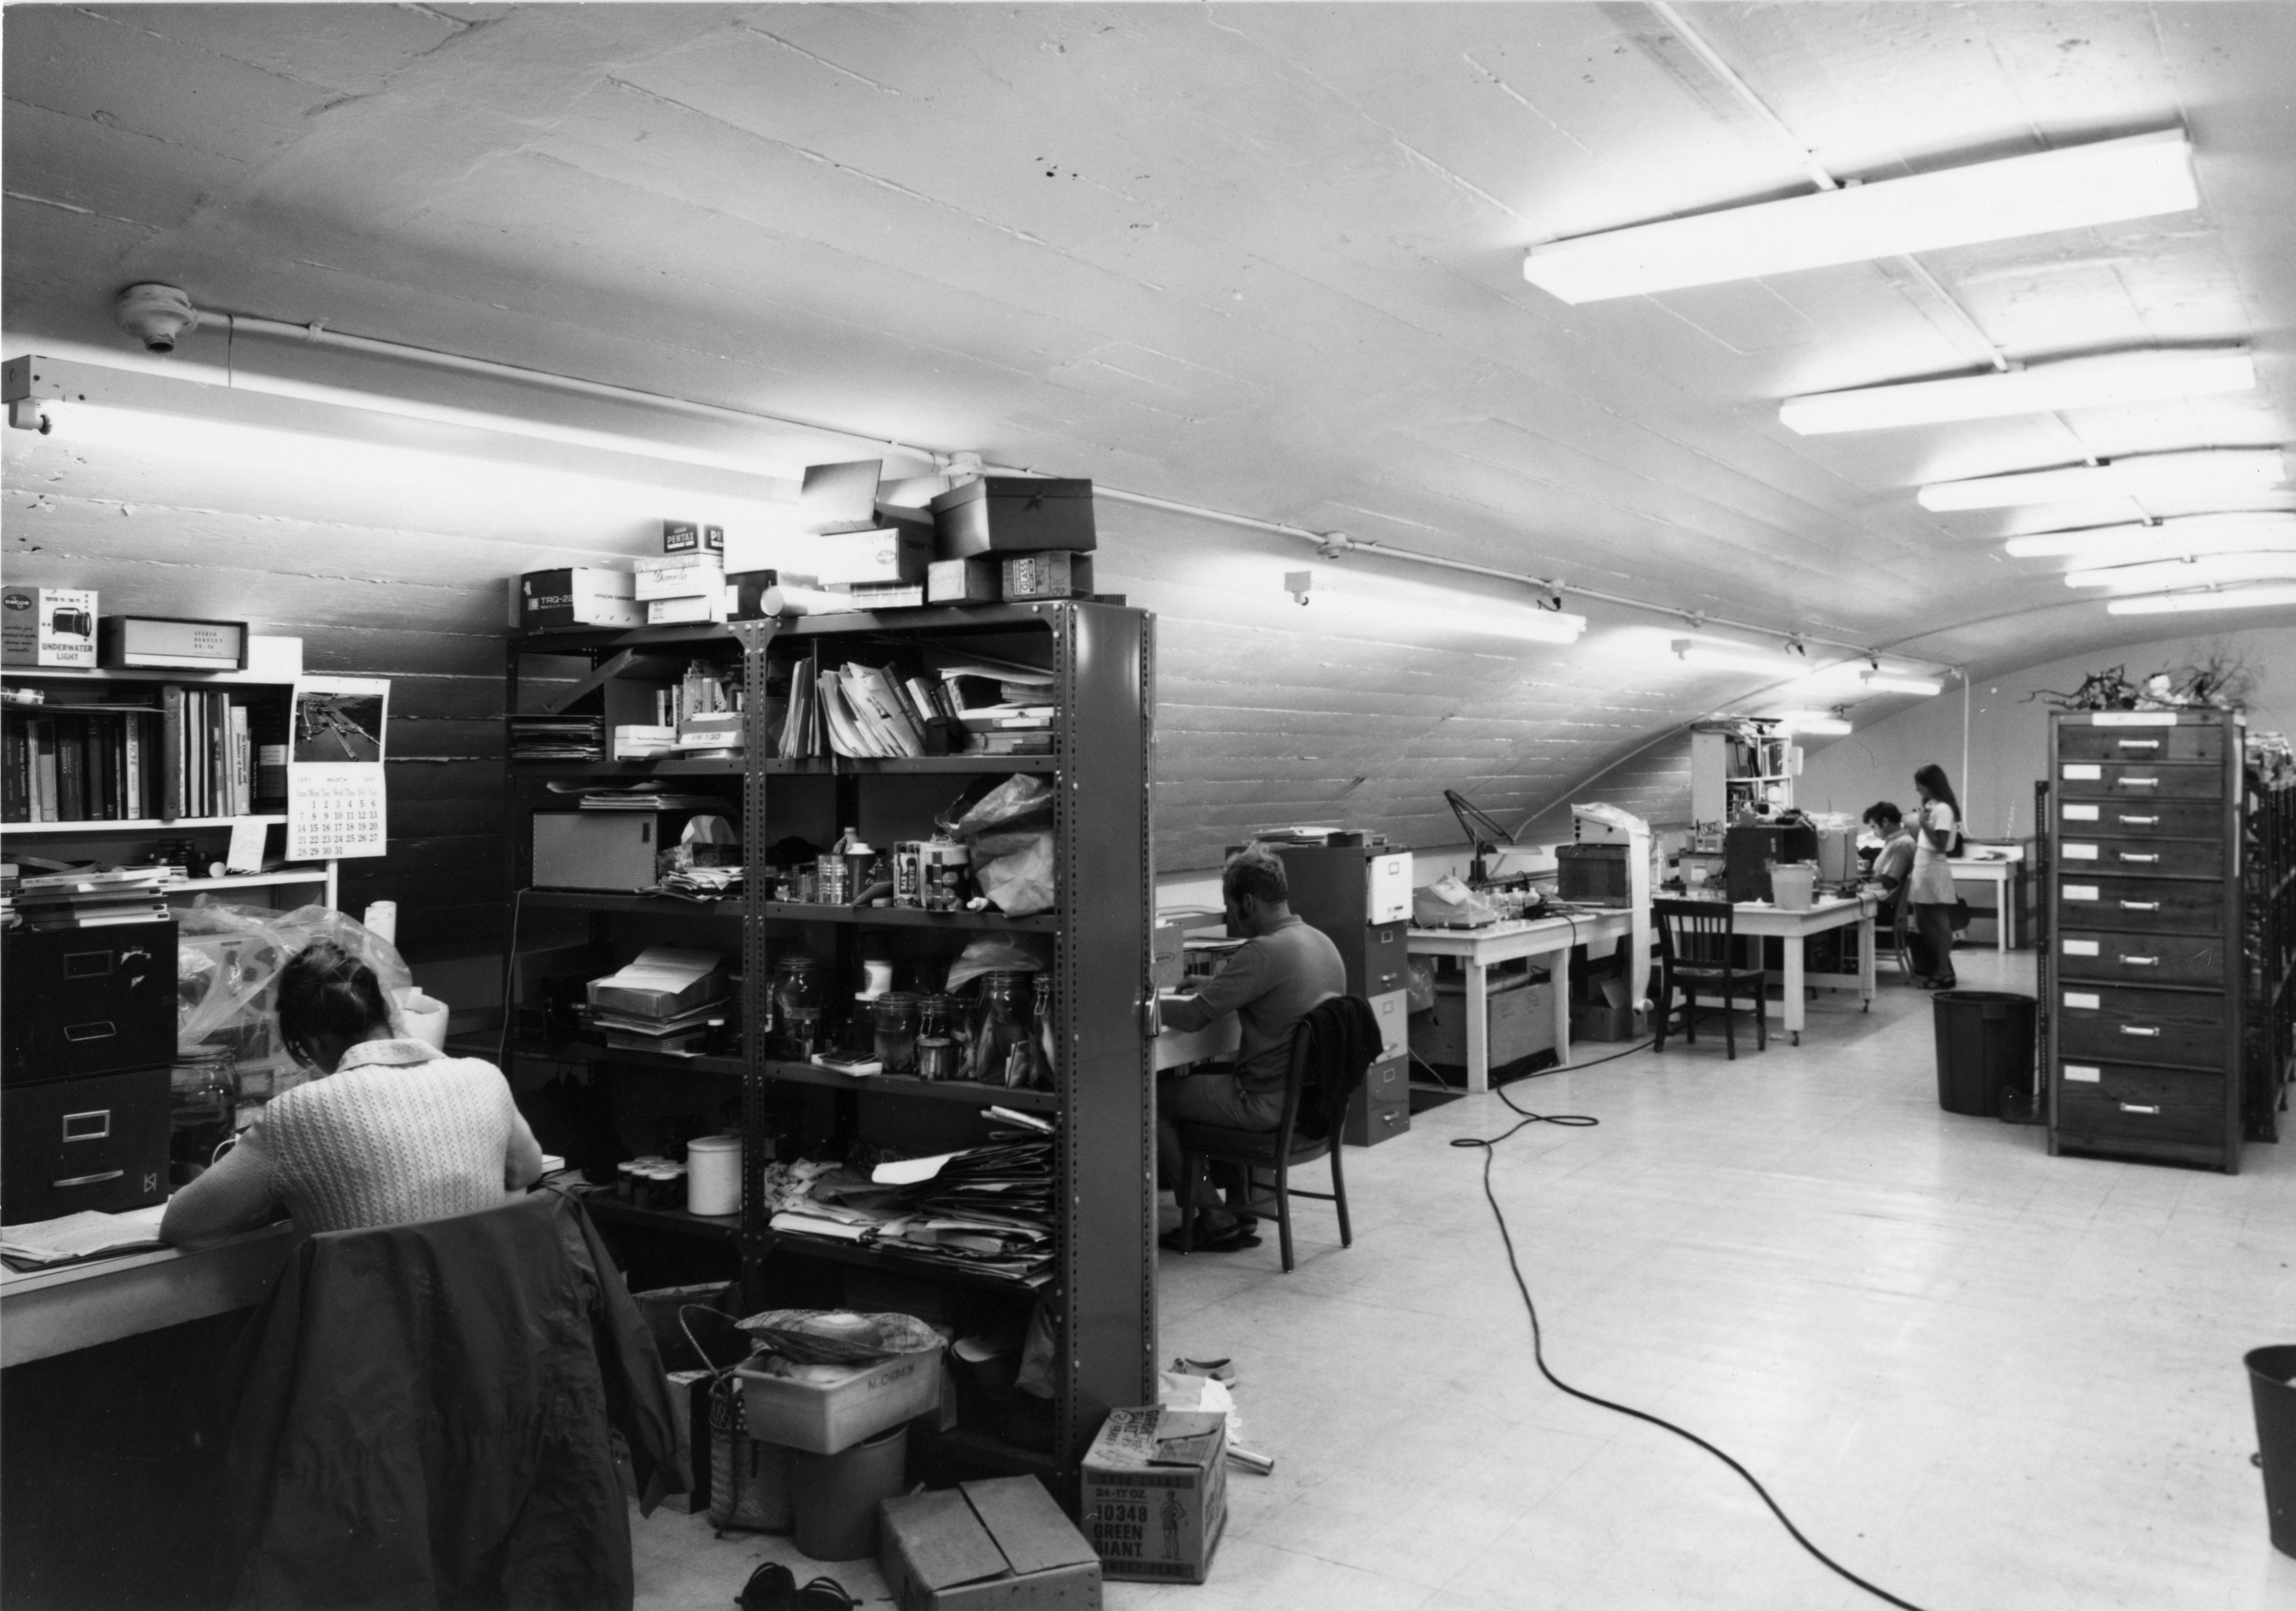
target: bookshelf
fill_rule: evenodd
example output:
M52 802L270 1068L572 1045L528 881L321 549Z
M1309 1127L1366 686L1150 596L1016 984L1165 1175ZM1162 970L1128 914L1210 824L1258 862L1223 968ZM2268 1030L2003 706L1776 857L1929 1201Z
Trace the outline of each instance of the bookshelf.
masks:
M739 761L517 760L505 764L513 818L508 891L527 941L506 960L506 998L517 1025L504 1056L526 1075L554 1063L609 1085L627 1147L649 1150L648 1120L679 1105L703 1120L737 1092L745 1150L742 1212L727 1223L604 1199L600 1220L635 1235L716 1247L756 1308L800 1294L869 1307L941 1307L959 1325L1023 1321L1041 1296L1062 1344L1049 1426L1026 1431L972 1420L928 1440L932 1458L957 1475L1029 1470L1073 1482L1076 1463L1107 1409L1152 1401L1154 1390L1153 1089L1144 1007L1150 997L1152 619L1119 604L1062 601L623 631L570 629L513 637L508 644L508 711L526 711L627 652L696 657L742 680L746 752ZM529 889L531 806L551 803L550 783L619 786L648 777L713 795L740 822L745 867L766 868L787 834L824 846L852 826L873 846L930 836L929 818L970 784L1018 774L1040 776L1054 786L1056 857L1054 909L1025 915L783 901L762 876L714 908L631 892ZM774 959L796 950L817 958L847 991L863 958L892 961L901 987L943 966L971 941L1007 936L1050 951L1055 1077L1052 1090L841 1073L776 1056L765 1034ZM1054 1124L1054 1262L1040 1289L906 1255L894 1245L861 1246L773 1231L759 1175L768 1156L846 1155L857 1142L912 1155L986 1144L990 1106L1041 1116ZM778 755L793 668L809 662L914 663L927 648L1046 669L1046 701L1058 708L1049 754L877 756ZM545 1040L532 1027L542 958L580 957L594 976L663 941L730 951L739 941L740 1031L733 1045L698 1057L614 1050L580 1040Z
M1696 723L1692 729L1692 816L1700 826L1726 826L1749 804L1766 804L1773 815L1793 805L1793 778L1799 775L1800 753L1779 722L1769 718L1736 718Z

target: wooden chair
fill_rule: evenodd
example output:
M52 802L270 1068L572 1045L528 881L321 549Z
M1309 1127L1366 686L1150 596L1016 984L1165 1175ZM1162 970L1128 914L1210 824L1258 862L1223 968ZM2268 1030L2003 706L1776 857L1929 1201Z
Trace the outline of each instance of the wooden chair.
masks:
M1677 991L1681 992L1685 1040L1693 1045L1698 992L1719 993L1723 999L1727 1056L1735 1060L1734 1022L1735 999L1741 989L1750 992L1759 1049L1767 1049L1766 990L1768 981L1766 968L1740 966L1734 960L1734 908L1726 901L1659 900L1652 906L1660 949L1660 1007L1654 1030L1654 1050L1663 1052Z
M1291 1058L1279 1122L1273 1131L1252 1131L1192 1122L1177 1126L1184 1156L1178 1194L1181 1252L1192 1251L1196 1217L1195 1184L1206 1162L1228 1163L1243 1169L1247 1200L1258 1208L1264 1191L1273 1193L1283 1271L1291 1272L1295 1265L1290 1203L1293 1195L1335 1204L1343 1247L1351 1245L1351 1227L1343 1179L1341 1132L1347 1106L1382 1041L1375 1015L1363 997L1343 996L1328 999L1311 1009L1292 1034ZM1290 1186L1289 1171L1329 1156L1332 1190L1321 1194ZM1264 1188L1258 1177L1263 1171L1272 1177Z

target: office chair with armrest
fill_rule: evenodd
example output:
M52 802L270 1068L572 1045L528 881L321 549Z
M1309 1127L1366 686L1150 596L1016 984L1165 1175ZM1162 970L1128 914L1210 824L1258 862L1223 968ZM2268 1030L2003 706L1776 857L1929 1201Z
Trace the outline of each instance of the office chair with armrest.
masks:
M1681 991L1685 1040L1693 1044L1699 990L1722 995L1727 1057L1735 1060L1734 1013L1738 991L1750 991L1759 1049L1767 1049L1766 996L1768 974L1762 966L1742 967L1734 961L1734 908L1726 902L1660 900L1652 903L1660 947L1660 998L1653 1050L1663 1052L1677 990Z
M1362 997L1341 995L1312 1007L1293 1032L1283 1102L1277 1128L1268 1131L1242 1130L1185 1122L1177 1126L1183 1157L1179 1193L1181 1252L1192 1250L1196 1214L1194 1191L1203 1161L1237 1165L1244 1171L1247 1201L1259 1202L1259 1171L1270 1171L1283 1271L1295 1268L1290 1202L1293 1195L1334 1203L1343 1246L1351 1246L1352 1234L1343 1179L1341 1132L1347 1106L1382 1041L1375 1015ZM1332 1191L1321 1194L1290 1186L1289 1170L1329 1156Z

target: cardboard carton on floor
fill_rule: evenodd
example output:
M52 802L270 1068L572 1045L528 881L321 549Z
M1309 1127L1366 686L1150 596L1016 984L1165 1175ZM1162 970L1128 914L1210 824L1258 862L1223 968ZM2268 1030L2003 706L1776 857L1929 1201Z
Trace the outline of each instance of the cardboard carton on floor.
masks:
M1152 1407L1113 1410L1085 1456L1081 1469L1082 1517L1107 1579L1203 1583L1226 1520L1226 1415Z
M1102 1566L1092 1549L1034 1477L1020 1476L963 1484L957 1490L920 1492L881 1502L878 1563L896 1604L903 1611L1092 1611L1102 1606Z

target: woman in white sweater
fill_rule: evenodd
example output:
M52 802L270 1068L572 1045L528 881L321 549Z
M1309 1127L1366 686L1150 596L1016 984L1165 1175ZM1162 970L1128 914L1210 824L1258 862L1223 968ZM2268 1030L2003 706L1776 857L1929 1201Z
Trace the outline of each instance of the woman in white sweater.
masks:
M279 982L278 1012L282 1038L291 1055L317 1077L275 1097L221 1161L172 1196L160 1228L160 1239L173 1245L211 1239L266 1219L283 1204L305 1232L342 1230L459 1214L496 1205L539 1178L543 1156L499 1070L484 1060L448 1057L422 1041L395 1036L390 1005L373 970L330 941L318 940L291 959Z

